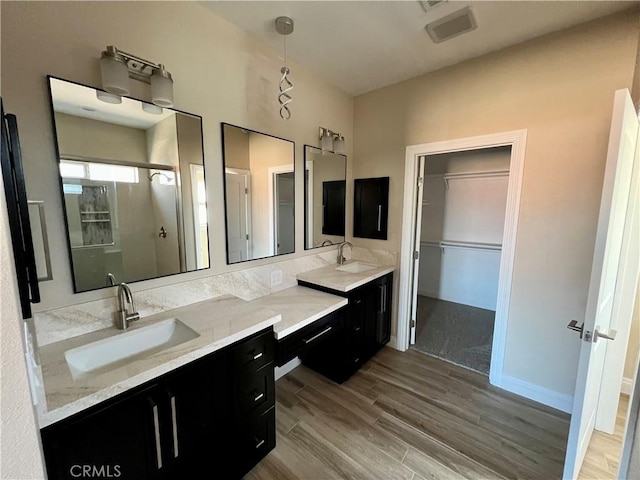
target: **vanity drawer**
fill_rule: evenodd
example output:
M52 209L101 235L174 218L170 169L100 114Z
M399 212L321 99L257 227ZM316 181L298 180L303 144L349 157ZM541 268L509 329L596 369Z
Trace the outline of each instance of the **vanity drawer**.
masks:
M275 359L275 341L272 329L270 329L249 340L245 341L233 348L231 355L234 369L236 371L248 368L256 370L271 362Z
M275 412L275 405L266 412L247 421L238 432L235 443L233 457L239 460L236 471L237 477L242 477L273 449L276 443Z
M344 307L307 326L294 333L287 336L278 342L278 366L281 366L296 357L301 355L309 349L323 343L339 334L344 329Z
M234 405L237 419L242 419L251 413L271 407L275 404L275 393L274 370L273 364L269 364L255 372L247 372L236 378L234 392L235 398Z

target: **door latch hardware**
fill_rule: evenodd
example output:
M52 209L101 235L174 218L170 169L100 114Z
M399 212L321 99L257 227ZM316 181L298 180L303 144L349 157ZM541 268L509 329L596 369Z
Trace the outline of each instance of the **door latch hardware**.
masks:
M579 332L581 340L583 337L583 333L584 323L582 323L578 328L577 324L577 320L571 320L567 326L568 329L573 330ZM590 335L590 332L586 332L589 333Z
M595 330L595 334L593 340L595 344L598 340L598 338L602 338L608 340L615 340L616 334L617 336L617 331L614 329L610 330L608 334L603 333L599 331L600 327L598 325Z

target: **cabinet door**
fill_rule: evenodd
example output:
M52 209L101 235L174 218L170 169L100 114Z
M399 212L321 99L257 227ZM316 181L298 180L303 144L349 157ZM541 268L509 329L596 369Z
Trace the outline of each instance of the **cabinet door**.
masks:
M345 344L344 325L344 310L342 309L329 315L330 320L324 325L322 330L305 339L306 348L300 356L302 363L336 382L341 383L348 378L355 370L351 369L347 361L346 356L348 349Z
M172 478L205 478L205 472L220 474L228 462L226 443L230 430L229 424L231 411L226 355L215 355L189 366L178 375L162 383L157 392L163 404L163 442L165 454L171 466Z
M382 178L356 179L354 183L354 237L380 239L387 240L388 206L389 177L380 177Z
M150 400L155 390L151 387L143 391L82 415L75 419L69 419L53 425L42 430L42 438L49 479L102 478L130 478L138 480L163 478L166 469L155 449L156 443L154 416L157 418L159 411Z

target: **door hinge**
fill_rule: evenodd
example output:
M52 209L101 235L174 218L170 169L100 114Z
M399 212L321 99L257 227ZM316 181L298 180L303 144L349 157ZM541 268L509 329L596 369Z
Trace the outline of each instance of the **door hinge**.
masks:
M245 194L248 194L248 188L245 188Z
M422 187L423 185L423 181L424 181L423 177L418 177L417 182L418 187Z
M246 236L246 240L249 240L249 236L248 233Z
M414 251L414 252L413 256L414 260L419 260L420 255L419 251Z
M416 326L416 321L415 319L411 319L410 322L410 326L411 328L415 328Z

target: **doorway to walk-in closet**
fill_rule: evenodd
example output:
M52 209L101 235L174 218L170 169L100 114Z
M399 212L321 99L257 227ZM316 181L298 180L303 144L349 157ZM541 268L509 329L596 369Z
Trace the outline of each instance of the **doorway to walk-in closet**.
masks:
M419 260L416 295L414 299L416 325L412 348L450 362L488 375L490 367L507 199L511 152L511 145L476 150L428 155L424 157L422 195L417 211L416 226L419 230Z

